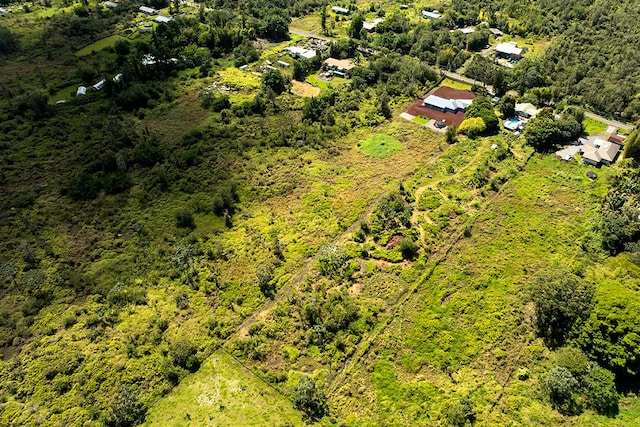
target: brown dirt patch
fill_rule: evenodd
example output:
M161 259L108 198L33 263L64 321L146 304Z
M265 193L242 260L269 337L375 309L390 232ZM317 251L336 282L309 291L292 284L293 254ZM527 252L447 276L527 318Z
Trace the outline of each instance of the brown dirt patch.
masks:
M312 97L320 95L320 88L319 88L308 83L293 80L291 90L292 93L298 96L307 97Z
M402 240L403 238L403 236L399 235L394 235L389 241L386 246L385 248L387 249L391 249L398 245Z

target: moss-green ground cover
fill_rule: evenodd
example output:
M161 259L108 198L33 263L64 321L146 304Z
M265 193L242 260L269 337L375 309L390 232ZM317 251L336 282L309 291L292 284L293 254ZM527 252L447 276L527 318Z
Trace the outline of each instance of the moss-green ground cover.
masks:
M358 148L364 153L372 157L379 158L386 158L391 156L403 149L402 143L394 138L390 136L382 134L375 134L370 136L360 143L358 144Z

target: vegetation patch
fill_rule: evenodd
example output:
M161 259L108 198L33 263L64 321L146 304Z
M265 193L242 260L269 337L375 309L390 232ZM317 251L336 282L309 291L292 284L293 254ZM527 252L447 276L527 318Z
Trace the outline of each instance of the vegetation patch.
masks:
M583 121L584 131L586 134L591 135L602 133L607 129L607 125L604 123L588 117L585 117Z
M392 156L404 148L403 147L402 143L393 137L383 134L376 134L369 137L360 143L358 144L358 148L367 155L377 158L387 158Z
M125 40L125 38L121 36L117 35L114 35L101 39L77 51L75 55L79 57L86 56L104 49L115 45L117 41L121 40Z
M319 88L308 83L293 80L292 83L291 92L297 96L308 97L314 97L319 95L321 90Z

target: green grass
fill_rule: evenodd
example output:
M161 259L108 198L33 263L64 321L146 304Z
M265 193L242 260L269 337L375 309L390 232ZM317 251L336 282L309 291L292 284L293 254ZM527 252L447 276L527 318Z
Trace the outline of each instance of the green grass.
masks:
M163 399L148 412L144 426L200 426L204 425L219 426L227 425L246 426L278 426L288 423L294 426L304 426L301 413L295 410L292 403L243 367L226 353L219 351L207 359L197 373L189 376L167 397Z
M412 121L423 125L428 123L429 121L429 119L419 116L417 116L413 118Z
M453 80L448 78L446 78L440 83L439 87L445 86L448 87L461 90L471 90L471 85Z
M605 123L586 117L583 119L584 130L588 135L592 135L602 133L607 129L607 125Z
M75 55L79 57L86 56L112 46L119 40L124 40L125 38L119 35L113 35L108 37L101 39L77 51Z
M404 148L401 142L390 136L383 134L376 134L369 137L360 143L358 144L358 148L367 155L377 158L388 158Z

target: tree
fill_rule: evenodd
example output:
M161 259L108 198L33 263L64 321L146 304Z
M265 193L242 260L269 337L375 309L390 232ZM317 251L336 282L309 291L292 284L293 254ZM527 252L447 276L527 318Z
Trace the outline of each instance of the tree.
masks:
M466 135L473 138L481 134L486 130L486 126L484 120L478 116L473 118L465 119L458 128L458 133Z
M192 213L187 209L180 209L176 214L176 226L179 228L184 228L195 229L195 224L194 219Z
M325 102L319 97L313 97L305 99L305 104L303 110L303 120L309 120L313 122L320 120L325 110L326 106Z
M279 11L281 12L269 14L260 20L257 31L259 35L260 35L274 41L281 41L289 39L289 30L288 28L290 21L285 11Z
M327 22L327 18L328 14L327 11L327 7L326 5L322 7L321 12L321 25L322 31L324 35L328 35Z
M468 424L474 425L476 418L476 413L472 401L467 397L460 397L459 402L448 406L445 414L448 422L453 426L457 426L462 427Z
M613 373L596 365L592 365L582 378L583 387L583 391L588 400L589 404L594 410L600 414L614 417L619 411L619 404L620 396L616 389L615 381L615 377Z
M624 146L624 159L630 158L634 159L636 162L640 161L640 138L638 135L639 131L635 130L626 138Z
M15 35L8 29L4 27L0 26L0 54L7 54L15 52L19 49L19 42Z
M349 257L345 250L340 246L333 244L329 244L322 247L319 251L317 269L322 274L334 278L340 277L349 258Z
M263 74L262 78L262 82L264 86L272 90L275 94L280 94L287 90L289 83L286 77L280 70L274 69L269 69Z
M474 99L465 112L465 119L474 118L478 117L482 119L486 126L486 131L494 131L498 129L499 120L495 113L493 104L491 100L484 96L479 96Z
M360 37L360 33L363 27L364 21L362 15L358 13L353 16L349 29L348 34L349 32L349 37L357 39L361 38Z
M457 142L457 128L455 124L454 124L447 126L445 134L446 142L449 144L453 144Z
M553 116L539 114L537 117L531 119L528 124L525 134L525 141L530 145L538 152L548 152L553 150L557 143L560 132Z
M579 383L567 368L555 366L547 375L545 383L553 406L561 412L570 415L579 413L581 409L578 406L576 402L576 395L579 391Z
M108 425L116 427L128 427L137 425L141 422L146 410L145 406L139 399L137 395L137 389L132 386L125 385L121 387L111 401Z
M543 272L536 277L531 287L530 295L535 305L536 323L538 334L547 340L548 345L558 346L563 344L577 322L587 319L593 306L593 297L595 290L595 286L570 272L560 269Z
M387 119L389 119L392 117L392 113L391 109L389 105L389 96L385 93L383 93L380 97L379 101L380 105L380 114Z
M514 97L510 96L504 96L499 102L497 106L498 110L501 114L504 119L514 117L516 113L515 108L516 101Z
M403 259L409 260L413 260L417 255L419 248L418 244L410 237L404 237L401 241L399 245L400 249Z
M294 61L293 68L293 79L302 82L304 82L306 77L306 72L305 68L300 61Z
M304 374L299 380L294 391L294 402L297 409L302 410L313 422L318 420L328 413L328 406L326 398L322 390L318 388L314 380Z
M256 273L257 278L259 287L264 296L269 297L273 297L276 287L273 281L274 277L273 265L270 263L263 263L258 266Z

